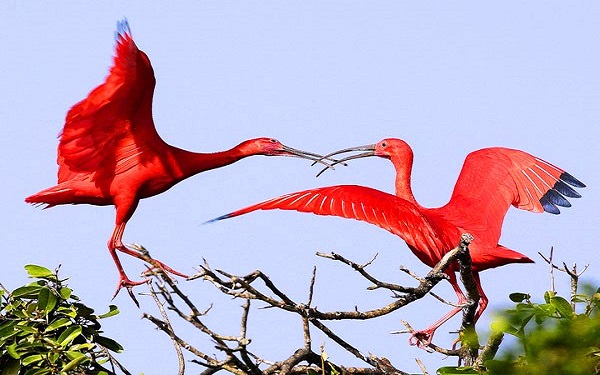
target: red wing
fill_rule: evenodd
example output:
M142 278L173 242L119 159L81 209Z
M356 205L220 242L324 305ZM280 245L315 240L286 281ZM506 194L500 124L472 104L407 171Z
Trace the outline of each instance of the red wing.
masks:
M140 159L145 147L161 141L154 127L152 119L152 99L155 82L154 74L148 57L138 49L133 40L127 22L118 23L116 53L113 66L105 82L96 88L83 100L72 107L68 113L58 148L59 183L69 179L76 175L89 175L95 180L102 178L99 173L109 176L127 169L136 164L134 161Z
M500 227L508 208L512 205L518 208L534 212L549 212L555 214L560 213L558 206L567 207L571 205L566 197L577 198L581 195L570 187L586 187L583 183L561 169L543 160L522 151L504 148L487 148L473 152L467 156L453 192L450 202L442 208L447 214L458 219L463 214L488 229L497 229L499 237Z
M209 221L211 222L234 217L258 210L282 209L313 213L319 215L328 215L359 220L374 224L399 236L414 248L435 253L439 253L452 248L456 245L444 237L442 233L414 204L390 194L366 187L351 185L334 186L318 188L289 194L247 207L219 217Z

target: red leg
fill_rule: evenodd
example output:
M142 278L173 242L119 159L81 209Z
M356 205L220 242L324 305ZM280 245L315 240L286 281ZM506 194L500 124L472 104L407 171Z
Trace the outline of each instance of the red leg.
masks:
M464 294L460 288L455 275L453 272L448 274L449 280L458 298L457 307L455 307L429 327L423 330L413 332L409 340L409 344L414 346L415 345L421 348L427 347L431 342L435 331L443 324L459 312L461 311L463 305L467 300Z
M159 260L153 259L153 263L156 263L155 267L156 266L165 272L171 273L181 277L188 278L189 276L175 270ZM139 252L130 249L124 246L123 247L118 249L120 251L124 253L137 258L145 261L145 259L141 256Z
M128 288L129 291L131 287L146 283L148 280L134 282L128 278L117 255L116 250L137 258L143 260L144 260L140 253L126 247L122 242L122 237L126 223L121 223L116 226L112 236L108 244L109 251L117 267L120 277L119 285L115 294L116 295L122 287ZM167 272L182 277L187 278L188 276L173 269L159 260L154 260L156 266L165 272Z
M487 307L489 301L482 288L480 280L479 275L478 273L474 273L473 275L480 297L478 310L477 311L474 318L475 322L479 319L482 314Z
M127 289L129 294L136 304L136 305L140 306L132 292L132 287L146 283L149 280L146 280L135 282L129 279L126 274L115 250L123 251L125 247L122 243L121 239L125 227L125 223L121 223L115 227L114 231L108 243L108 248L111 255L119 273L120 278L119 283L113 297L113 299L124 286Z
M139 259L144 260L139 252L129 249L122 243L122 237L127 222L131 217L137 206L138 200L133 199L129 196L124 195L115 198L116 218L116 224L112 235L108 243L108 249L116 265L120 278L118 286L114 296L117 295L121 288L125 287L129 294L136 304L138 303L132 292L132 287L146 283L150 280L148 279L141 281L133 281L128 278L118 257L116 251L119 251ZM163 271L187 278L185 274L176 271L160 261L155 260L153 265L163 270Z

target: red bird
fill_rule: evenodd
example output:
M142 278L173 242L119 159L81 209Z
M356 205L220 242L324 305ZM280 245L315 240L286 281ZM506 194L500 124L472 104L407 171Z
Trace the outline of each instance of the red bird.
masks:
M152 102L155 80L153 70L148 56L138 49L132 38L128 23L125 19L117 24L116 43L116 54L113 65L105 82L96 88L83 100L73 106L68 113L58 148L58 184L25 198L26 202L51 207L64 204L114 205L116 210L115 228L108 243L108 248L121 277L117 291L126 286L131 295L131 287L144 283L132 281L126 275L115 250L139 258L138 252L128 249L121 241L126 224L133 214L140 199L150 197L162 193L181 181L198 173L228 165L248 156L256 155L279 156L294 156L318 161L322 156L290 148L271 138L258 138L245 141L227 151L211 153L195 153L169 145L162 140L155 129L152 117ZM161 263L157 263L166 271L181 276L186 276Z
M396 170L396 196L364 186L346 185L317 188L289 194L247 207L211 220L215 221L241 215L257 210L279 209L313 213L319 215L330 215L359 220L374 224L401 237L416 256L428 266L434 267L446 253L457 246L462 233L469 233L475 237L470 247L474 277L481 297L475 319L482 315L489 301L482 290L478 272L512 263L529 263L534 262L526 256L499 244L502 222L510 205L533 212L561 213L557 206L571 207L566 197L579 198L580 194L569 186L584 188L584 184L560 168L522 151L499 147L482 149L468 154L449 202L440 208L425 208L415 200L410 184L413 159L413 152L405 141L398 139L385 139L374 145L349 148L330 153L327 157L351 151L367 151L337 161L342 162L361 157L377 156L391 160ZM436 329L459 311L466 298L458 285L455 273L458 269L455 263L446 272L453 288L458 297L458 305L430 327L412 334L410 344L429 345Z

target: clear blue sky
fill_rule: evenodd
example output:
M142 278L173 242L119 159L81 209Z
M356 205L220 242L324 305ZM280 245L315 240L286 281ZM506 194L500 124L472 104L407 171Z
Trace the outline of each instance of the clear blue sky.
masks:
M110 303L118 276L105 246L115 221L112 207L65 206L43 211L26 205L22 198L56 183L56 140L68 109L104 80L113 57L115 21L127 16L137 45L149 55L157 77L154 112L157 130L167 142L189 150L218 151L255 136L274 136L290 146L322 153L344 147L372 143L390 136L406 139L415 149L413 187L417 199L427 207L446 203L465 156L472 150L497 145L525 150L565 169L588 185L583 197L558 216L512 211L507 215L501 242L539 261L533 265L514 265L484 272L482 282L492 303L478 327L486 330L492 310L508 305L507 294L519 290L539 297L550 285L547 267L536 254L554 247L556 260L590 266L585 279L598 281L599 263L597 240L600 206L599 177L600 59L598 36L600 5L596 2L504 2L492 5L478 2L319 1L285 2L182 1L164 6L146 1L61 2L3 0L0 4L0 98L2 198L3 206L0 282L12 289L27 281L22 267L30 262L52 267L62 263L62 271L83 301L102 312ZM402 264L423 275L426 271L398 237L362 222L290 212L261 212L211 225L201 225L205 220L266 198L311 187L353 182L393 192L394 170L387 160L366 158L315 179L318 169L299 159L256 157L191 178L162 195L143 201L127 228L123 241L142 243L158 258L187 273L204 258L213 266L242 274L260 268L293 297L304 301L313 265L318 267L315 303L323 309L373 308L389 301L386 293L365 291L366 284L346 268L314 256L315 251L336 251L361 263L380 253L371 271L392 282L411 285L413 281L396 269ZM423 329L449 309L430 297L377 321L331 324L362 351L384 356L405 371L419 371L413 359L419 356L433 374L438 366L455 363L407 346L407 337L388 334L401 328L401 318ZM104 322L105 332L123 344L127 351L118 357L131 370L149 375L174 373L177 362L168 339L140 317L144 310L157 314L151 301L142 297L139 311L123 292L115 301L123 313ZM253 350L267 358L279 359L301 345L300 321L271 310L254 310L251 315ZM181 283L203 308L215 302L209 321L237 332L240 303L220 298L206 282ZM437 331L436 343L449 346L460 321L454 320ZM360 364L323 339L334 362ZM183 335L202 348L212 344L183 325ZM454 301L454 295L448 284L438 286L435 291ZM131 277L143 269L138 262L124 262ZM568 280L561 276L557 282L565 293ZM315 331L314 342L317 349L323 335Z

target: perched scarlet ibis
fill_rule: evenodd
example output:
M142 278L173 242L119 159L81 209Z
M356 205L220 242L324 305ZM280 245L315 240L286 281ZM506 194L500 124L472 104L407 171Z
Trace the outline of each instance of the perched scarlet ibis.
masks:
M105 82L97 87L84 99L72 107L67 115L58 148L58 184L25 198L26 202L50 207L65 204L114 205L116 210L115 228L108 243L108 248L121 277L117 291L126 286L131 295L131 287L143 283L130 280L126 275L115 250L140 258L138 252L128 249L121 241L126 224L133 214L140 199L150 197L162 193L181 181L198 173L228 165L248 156L256 155L279 156L293 156L318 161L322 156L288 147L273 138L258 138L245 141L226 151L211 153L199 153L187 151L165 143L156 132L152 117L152 102L155 80L149 57L137 47L132 38L128 23L125 19L117 24L116 43L116 54L113 65ZM185 276L162 263L157 262L164 270L177 275Z
M584 188L584 184L565 171L541 159L519 150L497 147L478 150L467 156L449 202L440 208L427 208L420 205L414 198L410 183L413 158L413 152L405 141L398 139L385 139L374 145L349 148L330 153L327 157L353 151L366 151L337 161L342 162L362 157L377 156L389 159L396 169L395 195L363 186L347 185L324 187L289 194L262 202L219 217L211 221L234 217L257 210L279 209L313 213L319 215L330 215L359 220L374 224L401 237L416 256L425 264L432 267L449 251L457 246L462 233L469 233L475 237L470 247L474 277L481 297L476 315L476 320L486 308L488 300L482 289L478 272L511 263L529 263L533 261L526 256L499 244L503 220L510 205L533 212L560 213L558 206L571 207L566 197L578 199L581 195L569 186ZM436 329L458 312L466 299L457 282L456 276L457 266L453 264L446 272L458 299L457 306L430 327L411 336L410 344L425 345L430 343Z

